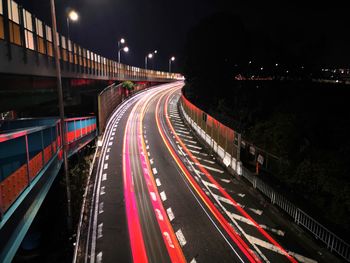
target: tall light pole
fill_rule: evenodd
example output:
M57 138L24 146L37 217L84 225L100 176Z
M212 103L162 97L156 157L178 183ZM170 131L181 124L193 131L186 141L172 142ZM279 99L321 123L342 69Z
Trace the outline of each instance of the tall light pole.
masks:
M169 60L169 73L171 73L171 64L174 60L175 62L175 58L173 55Z
M68 14L66 19L67 23L67 36L69 41L70 39L70 20L74 22L78 20L79 18L79 16L77 12L73 10L70 10Z
M147 71L148 59L154 58L153 57L153 53L149 53L149 54L145 56L145 68Z
M118 42L118 63L120 63L120 52L123 48L122 49L122 45L126 43L125 39L123 38L121 38ZM127 50L126 52L128 52Z
M70 232L72 229L71 205L71 197L70 182L68 166L68 161L66 149L66 139L64 117L64 107L62 85L60 65L59 56L58 40L57 33L57 29L55 9L55 4L54 0L50 0L51 10L52 24L53 32L54 52L56 69L57 85L58 96L59 110L61 124L60 127L61 141L63 153L64 167L65 176L66 182L67 206L67 225Z
M127 47L120 48L118 51L118 63L120 63L121 59L121 53L122 49L126 54L129 50L130 49L126 46Z

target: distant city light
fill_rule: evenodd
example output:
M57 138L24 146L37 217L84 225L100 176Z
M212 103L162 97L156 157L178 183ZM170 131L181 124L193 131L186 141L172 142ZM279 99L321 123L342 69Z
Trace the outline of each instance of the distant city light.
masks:
M262 72L264 68L262 66L261 68L260 68Z
M275 64L276 68L279 64L277 63Z

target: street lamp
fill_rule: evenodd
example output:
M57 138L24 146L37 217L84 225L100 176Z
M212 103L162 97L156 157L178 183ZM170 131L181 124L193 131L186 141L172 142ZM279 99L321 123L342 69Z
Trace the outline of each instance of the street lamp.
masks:
M169 60L169 73L171 73L171 64L174 60L175 62L175 58L173 55Z
M126 53L129 51L129 48L126 46L127 47L119 48L118 53L118 63L120 63L121 54L120 54L122 50Z
M79 17L78 13L76 11L72 10L71 11L70 10L66 19L67 21L67 34L69 41L70 39L70 20L74 22L78 21Z
M126 43L126 40L123 38L121 38L118 42L118 61L120 64L120 55L119 51L122 49L122 45Z
M61 123L60 128L61 142L63 153L64 167L64 171L66 182L67 207L67 223L69 231L73 230L72 229L71 205L71 197L70 182L68 166L68 161L66 149L66 137L64 117L64 112L63 95L62 86L61 71L59 57L59 51L57 33L57 29L55 7L55 0L50 0L50 4L52 23L54 48L55 64L56 68L57 86L59 107L60 119ZM77 15L72 15L72 19L73 18L77 19Z
M149 54L145 56L145 68L147 71L147 65L148 59L152 59L153 57L153 53L149 53Z

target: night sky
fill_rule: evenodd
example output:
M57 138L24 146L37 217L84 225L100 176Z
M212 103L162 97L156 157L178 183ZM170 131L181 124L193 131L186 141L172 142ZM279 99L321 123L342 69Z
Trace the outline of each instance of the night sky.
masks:
M66 32L65 18L68 7L76 9L80 15L79 23L71 24L71 38L80 45L104 56L110 58L117 59L117 41L122 37L126 38L131 52L122 56L122 62L143 68L145 55L156 48L159 52L149 67L162 70L167 70L169 57L173 55L177 57L177 61L173 65L174 70L180 70L180 66L183 61L183 52L188 32L204 18L213 14L223 12L228 12L237 16L241 19L245 27L258 36L262 36L261 41L266 37L283 42L292 49L301 45L306 41L312 42L313 47L324 46L318 55L319 62L324 66L343 66L347 67L350 56L350 45L348 29L350 25L350 21L347 17L348 10L345 4L332 1L324 4L320 2L316 4L293 1L282 3L282 1L241 1L175 0L79 0L62 1L56 0L56 7L59 32ZM49 0L37 0L33 1L17 1L27 8L45 21L50 21L49 6ZM225 41L225 36L217 42Z

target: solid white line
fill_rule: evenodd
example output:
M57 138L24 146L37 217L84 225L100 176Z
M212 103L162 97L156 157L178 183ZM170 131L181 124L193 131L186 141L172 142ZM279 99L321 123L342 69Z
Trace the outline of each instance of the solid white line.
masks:
M155 176L157 173L158 173L156 168L153 168L152 171Z
M177 232L176 230L176 233L175 233L179 242L181 246L181 247L185 246L187 242L180 228Z
M167 210L166 209L170 222L175 218L174 214L171 208L170 206Z
M160 194L160 196L162 200L162 201L166 201L167 199L166 195L164 191L163 190Z
M161 186L161 183L159 178L156 178L155 182L156 180L156 184L158 187Z

